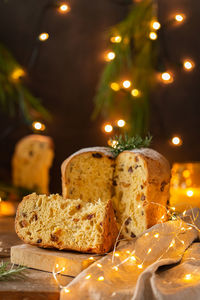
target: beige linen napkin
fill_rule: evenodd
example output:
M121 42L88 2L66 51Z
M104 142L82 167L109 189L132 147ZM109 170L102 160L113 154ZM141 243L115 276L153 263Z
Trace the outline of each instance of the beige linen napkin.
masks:
M129 299L140 300L149 300L166 299L175 300L184 299L195 300L200 299L200 286L197 279L200 273L200 244L196 243L189 247L199 237L198 226L200 229L200 223L199 210L195 209L194 211L187 213L187 217L184 218L184 221L179 218L177 220L155 225L139 237L125 243L119 247L112 253L107 255L100 260L94 263L89 267L78 275L67 287L61 290L60 300L70 299L71 300L83 299L88 300L104 300L108 299L123 300Z

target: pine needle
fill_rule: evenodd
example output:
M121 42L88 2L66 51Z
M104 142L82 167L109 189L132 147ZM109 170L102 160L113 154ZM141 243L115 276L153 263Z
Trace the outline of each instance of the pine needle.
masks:
M0 281L7 280L13 280L18 278L24 278L25 275L21 273L23 270L27 269L26 267L18 265L15 269L13 264L10 268L8 267L9 263L7 262L1 262L0 267Z
M143 137L136 135L138 136L129 137L126 133L123 137L122 135L116 136L110 139L110 146L111 151L115 157L125 150L130 150L134 149L145 148L149 147L152 140L152 136L149 135L144 138L141 138Z

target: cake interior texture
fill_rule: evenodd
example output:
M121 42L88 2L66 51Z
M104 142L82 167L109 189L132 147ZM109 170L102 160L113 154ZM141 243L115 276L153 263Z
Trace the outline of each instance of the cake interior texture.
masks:
M111 198L117 221L118 228L121 232L123 237L129 239L139 235L148 228L159 222L166 221L166 208L169 191L170 169L168 163L163 156L151 149L145 149L130 151L125 151L119 154L116 158L110 159L96 150L76 155L66 164L66 168L62 168L63 178L63 196L69 198L80 198L87 202L100 198L106 201Z
M78 198L78 200L64 199L58 194L48 196L44 195L38 195L34 193L25 197L18 207L15 224L17 233L21 239L27 243L47 248L70 249L85 252L103 253L109 251L112 247L115 241L117 234L117 228L116 224L111 224L114 219L114 214L111 204L98 200L92 203L84 202Z
M98 152L90 153L92 152L87 152L80 155L77 155L72 158L66 166L65 175L63 179L64 182L63 187L63 196L66 198L78 199L79 198L85 200L83 201L91 202L95 201L100 198L103 201L108 201L112 196L113 189L111 189L112 185L114 166L114 158L103 153Z

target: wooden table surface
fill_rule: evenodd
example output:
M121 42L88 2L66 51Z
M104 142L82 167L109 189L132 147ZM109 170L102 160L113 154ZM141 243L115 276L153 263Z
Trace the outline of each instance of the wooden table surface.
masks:
M52 273L45 272L31 269L26 269L28 270L23 271L26 277L22 279L8 280L0 281L0 300L59 300L60 289L53 277ZM14 218L10 217L0 217L0 261L10 261L10 246L18 245L22 243L15 233L14 228ZM61 281L61 285L66 285L74 278L66 276L62 276Z

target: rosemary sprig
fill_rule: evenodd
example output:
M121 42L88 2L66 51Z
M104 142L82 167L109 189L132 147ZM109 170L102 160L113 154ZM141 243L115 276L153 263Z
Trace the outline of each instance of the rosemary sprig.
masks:
M26 269L26 267L20 265L15 268L13 268L14 266L13 264L9 269L8 266L9 262L1 262L0 267L0 281L7 280L12 280L18 278L24 278L24 274L21 274L22 271Z
M115 157L125 150L129 150L149 147L152 140L152 136L149 135L144 138L143 138L140 136L129 137L126 133L123 137L122 135L116 136L110 139L110 146L111 151Z

